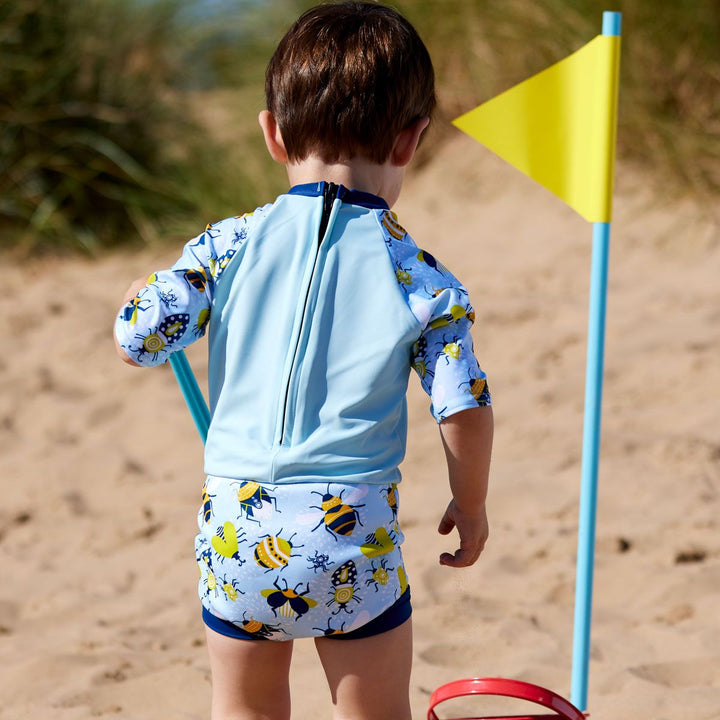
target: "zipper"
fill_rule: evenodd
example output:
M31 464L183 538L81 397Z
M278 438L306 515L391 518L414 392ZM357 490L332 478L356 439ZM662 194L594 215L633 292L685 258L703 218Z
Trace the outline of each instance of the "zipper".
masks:
M307 285L302 308L300 327L296 338L292 356L292 360L285 387L281 417L279 445L283 444L285 438L287 414L290 388L293 377L301 339L304 331L308 303L317 265L318 256L322 242L326 234L335 200L339 194L341 187L331 182L324 182L323 187L323 202L322 213L316 242L314 259L309 281Z

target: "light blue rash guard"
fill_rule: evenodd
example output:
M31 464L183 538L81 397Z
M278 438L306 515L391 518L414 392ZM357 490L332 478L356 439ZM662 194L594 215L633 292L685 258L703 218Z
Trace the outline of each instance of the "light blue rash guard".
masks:
M418 248L380 197L324 182L297 186L253 213L216 222L187 244L180 259L169 269L152 273L145 288L119 312L115 333L122 348L137 364L155 366L205 333L209 323L209 387L211 419L205 451L205 470L208 475L270 483L331 482L389 484L398 482L406 445L406 393L410 367L415 369L431 399L431 411L438 422L456 412L491 403L485 377L474 356L470 328L475 315L463 285L430 254Z

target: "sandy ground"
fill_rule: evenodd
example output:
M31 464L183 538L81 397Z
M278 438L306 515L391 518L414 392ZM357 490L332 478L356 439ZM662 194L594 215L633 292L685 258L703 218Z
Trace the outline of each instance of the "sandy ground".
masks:
M0 452L4 497L0 510L0 718L71 719L107 716L141 720L207 718L210 692L192 549L202 479L201 446L168 366L152 372L129 369L115 358L109 331L121 294L132 277L168 264L176 253L167 249L102 259L4 263L0 319ZM580 467L591 227L548 193L505 166L467 138L457 138L409 181L397 211L414 238L465 280L476 308L475 344L495 396L496 436L490 502L492 539L477 566L460 572L437 565L438 554L455 546L434 531L449 496L438 434L419 386L413 380L410 398L412 426L402 488L401 517L406 535L405 556L414 598L415 654L412 695L415 719L424 718L432 689L460 677L497 676L524 679L569 696ZM649 203L637 174L620 166L611 252L594 607L588 710L599 720L708 720L720 718L720 436L720 237L692 205ZM297 643L293 668L294 718L330 718L330 705L312 643ZM477 699L448 708L455 713L492 714L495 705ZM188 354L199 375L207 367L201 343ZM530 706L516 704L511 712L530 712Z

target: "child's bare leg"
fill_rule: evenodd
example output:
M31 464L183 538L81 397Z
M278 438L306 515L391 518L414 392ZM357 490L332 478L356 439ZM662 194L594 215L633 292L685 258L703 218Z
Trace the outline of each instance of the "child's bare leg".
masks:
M288 720L290 716L289 672L293 641L249 641L227 637L206 628L207 643L212 675L212 720Z
M412 637L411 619L387 632L371 637L353 640L336 640L318 637L315 642L331 690L334 708L333 720L410 720L409 685L412 660Z

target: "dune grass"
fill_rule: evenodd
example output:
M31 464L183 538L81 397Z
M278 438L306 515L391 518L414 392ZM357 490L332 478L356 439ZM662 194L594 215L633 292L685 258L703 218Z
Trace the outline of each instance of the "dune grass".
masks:
M278 0L255 4L229 3L219 13L208 15L197 0L0 0L0 247L57 248L90 251L197 231L199 224L269 200L283 185L282 171L266 160L254 118L263 105L264 67L278 38L301 10L315 3L304 0ZM439 105L436 139L451 135L450 119L573 52L600 31L602 10L623 11L623 44L618 153L646 170L648 179L667 194L701 197L714 209L720 188L720 6L712 0L495 0L396 0L394 4L415 24L428 45L436 67Z

